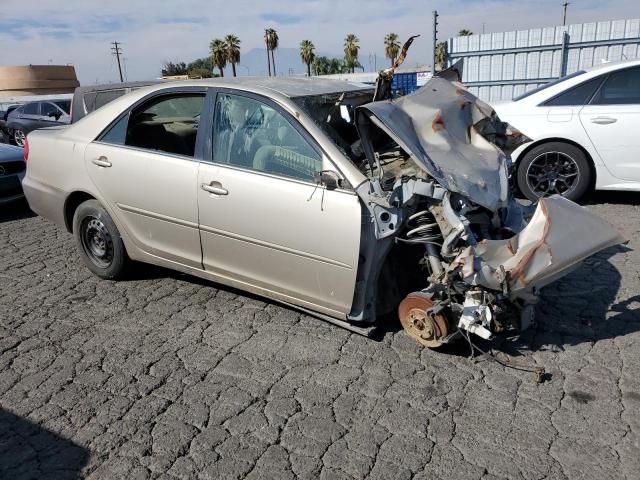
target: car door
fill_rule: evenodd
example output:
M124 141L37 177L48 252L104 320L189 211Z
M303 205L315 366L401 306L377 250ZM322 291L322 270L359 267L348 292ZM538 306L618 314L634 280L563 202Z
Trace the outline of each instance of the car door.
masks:
M28 133L33 130L39 128L40 110L40 102L31 102L23 106L22 110L18 116L18 120L15 128L19 128L21 130L25 133Z
M336 170L300 123L274 102L259 96L231 90L220 90L216 95L212 142L208 161L200 163L198 179L198 204L204 269L220 277L229 279L246 288L252 286L275 298L335 315L344 315L350 311L354 291L360 242L361 210L358 198L354 192L339 188L331 190L318 186L314 179L316 172L323 170Z
M204 103L205 89L167 89L146 98L120 117L95 141L89 144L85 152L85 162L90 176L110 210L124 227L138 247L149 254L201 269L201 251L198 227L196 193L198 165L195 153L199 132L199 119Z
M605 165L612 175L623 180L640 181L640 137L637 133L637 127L640 123L640 67L634 67L611 72L588 104L583 107L580 113L580 120L592 143Z

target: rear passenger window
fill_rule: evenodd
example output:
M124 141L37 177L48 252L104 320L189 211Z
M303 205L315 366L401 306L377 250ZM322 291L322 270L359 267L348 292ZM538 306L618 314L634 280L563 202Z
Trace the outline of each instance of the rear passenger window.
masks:
M39 103L35 102L34 103L30 103L25 105L23 111L24 114L31 115L39 115Z
M622 70L611 73L591 103L593 105L611 105L640 104L640 67L635 67Z
M545 106L581 106L588 102L591 97L602 81L604 77L600 76L595 78L569 89L544 103Z
M104 134L100 140L105 143L113 144L118 145L124 145L126 139L128 120L128 115L125 115L119 120Z
M297 129L280 113L270 106L254 99L238 95L218 94L216 105L213 138L213 162L227 164L267 173L309 181L314 181L314 175L322 169L322 158Z
M196 140L200 116L204 102L204 94L181 94L152 99L119 120L101 137L100 141L120 145L124 145L190 157L194 156Z

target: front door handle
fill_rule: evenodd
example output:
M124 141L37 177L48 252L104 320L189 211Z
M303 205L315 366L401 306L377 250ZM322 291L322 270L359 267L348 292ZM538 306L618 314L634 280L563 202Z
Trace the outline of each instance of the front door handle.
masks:
M618 119L610 117L602 116L604 117L595 117L590 120L593 123L604 125L615 123Z
M223 188L220 182L214 181L209 184L204 183L200 185L202 189L210 193L217 195L228 195L228 192L229 193L227 189Z
M96 158L91 160L93 164L97 165L98 166L107 168L112 166L112 163L106 158L108 157L100 156L102 157Z

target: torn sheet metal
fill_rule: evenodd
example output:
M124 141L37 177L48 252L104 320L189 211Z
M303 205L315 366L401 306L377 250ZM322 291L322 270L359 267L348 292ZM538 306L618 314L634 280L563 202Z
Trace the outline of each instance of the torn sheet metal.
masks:
M561 196L556 195L551 197L541 199L531 220L521 232L507 240L483 240L476 245L467 247L452 263L452 268L460 266L466 282L497 290L507 290L511 297L525 297L531 293L534 287L539 289L564 275L586 258L601 250L624 241L620 234L612 227L590 211Z
M446 189L462 194L474 202L494 211L508 203L510 159L498 147L507 146L508 125L500 121L491 107L474 96L459 83L450 81L444 78L434 77L424 86L413 94L391 101L372 102L356 109L356 120L359 132L365 144L371 141L374 135L371 129L372 123L383 130L407 152L411 155L419 166L424 169Z

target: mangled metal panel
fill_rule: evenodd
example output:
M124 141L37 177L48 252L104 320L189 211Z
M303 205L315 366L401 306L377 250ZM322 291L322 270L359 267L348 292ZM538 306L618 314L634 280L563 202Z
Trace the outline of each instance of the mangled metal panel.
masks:
M476 245L467 247L452 263L452 267L461 266L465 280L471 283L498 290L506 288L511 296L518 297L534 288L539 289L550 283L566 273L583 260L601 250L624 241L620 234L603 220L588 210L563 197L556 195L551 197L541 199L535 213L526 227L518 234L507 240L483 240Z
M370 124L374 124L384 131L409 154L435 179L448 190L462 194L474 202L494 211L507 205L509 188L508 177L510 161L498 147L484 137L493 135L492 139L506 138L508 126L500 121L491 107L475 97L460 84L436 76L415 93L396 100L373 102L358 108L356 112L356 120L360 134L365 144L369 143L373 134Z

